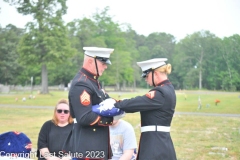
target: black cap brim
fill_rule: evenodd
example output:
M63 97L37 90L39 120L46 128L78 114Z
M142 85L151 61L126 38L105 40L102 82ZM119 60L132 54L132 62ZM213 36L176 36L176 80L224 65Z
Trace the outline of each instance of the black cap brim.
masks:
M111 61L109 59L106 61L101 61L104 63L111 65Z
M147 76L153 69L149 69L145 71L144 71L141 76L142 78L146 78Z

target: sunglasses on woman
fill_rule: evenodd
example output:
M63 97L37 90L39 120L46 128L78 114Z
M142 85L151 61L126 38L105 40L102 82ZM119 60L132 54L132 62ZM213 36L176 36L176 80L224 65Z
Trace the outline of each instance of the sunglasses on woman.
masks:
M69 112L69 110L67 110L57 109L57 113L59 113L59 114L63 112L65 113L63 114L68 114Z

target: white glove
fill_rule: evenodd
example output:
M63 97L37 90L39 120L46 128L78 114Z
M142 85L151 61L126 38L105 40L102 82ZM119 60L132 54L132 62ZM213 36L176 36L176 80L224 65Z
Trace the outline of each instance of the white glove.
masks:
M101 107L105 110L110 110L115 106L113 105L117 102L114 100L115 99L109 98L105 100L100 103L99 106L103 106Z
M125 111L123 114L119 115L113 117L113 120L118 120L124 117L125 115Z

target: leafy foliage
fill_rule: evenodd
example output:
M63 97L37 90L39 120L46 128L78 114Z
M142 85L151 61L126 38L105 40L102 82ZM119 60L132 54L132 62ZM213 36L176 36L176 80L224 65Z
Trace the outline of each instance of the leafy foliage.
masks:
M13 25L10 24L5 27L7 28L1 28L0 26L0 78L0 83L11 84L17 84L19 79L18 78L19 72L21 72L23 70L24 66L21 66L18 62L19 55L18 54L16 48L21 37L24 33L24 29L20 29Z
M24 1L21 0L17 1L11 1L11 4L15 5L19 13L26 15L33 15L34 22L29 22L26 27L26 32L20 42L18 47L18 51L20 54L19 60L22 64L34 66L35 65L42 65L42 72L41 77L42 81L42 93L48 93L48 69L49 65L53 65L58 63L62 63L67 57L73 53L73 49L71 49L69 40L67 37L67 29L64 25L62 19L62 15L66 14L67 9L66 4L66 0L56 0L48 1L50 0L29 1Z
M1 75L0 83L11 84L28 84L29 78L33 76L36 84L42 84L42 93L48 93L47 84L53 85L62 84L67 85L82 65L84 56L83 47L90 46L114 48L114 52L111 56L112 65L109 65L108 68L100 79L105 85L115 86L119 90L123 90L127 87L148 87L145 82L140 78L141 74L141 70L136 64L136 62L161 57L168 58L168 63L172 64L172 74L168 76L176 89L189 89L196 88L200 89L204 88L212 90L226 90L230 91L240 90L240 64L238 63L240 59L240 36L236 34L232 36L221 39L208 31L199 31L189 35L178 42L177 43L173 35L162 32L155 32L148 35L149 36L140 35L128 24L121 24L114 22L112 18L108 13L110 7L105 7L103 10L97 11L90 17L85 17L81 19L76 19L65 25L61 17L67 13L66 0L39 0L38 2L21 0L16 1L10 0L4 0L12 5L16 6L18 12L24 15L33 15L34 22L29 22L24 30L11 25L4 28L0 28L0 59L0 77Z

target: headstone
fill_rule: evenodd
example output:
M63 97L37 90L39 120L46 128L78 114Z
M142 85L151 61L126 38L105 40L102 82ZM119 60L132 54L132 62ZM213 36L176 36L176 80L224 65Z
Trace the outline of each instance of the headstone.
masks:
M202 105L201 102L200 96L199 95L198 102L198 110L200 110Z
M22 101L25 102L26 100L25 96L24 98L23 96Z

